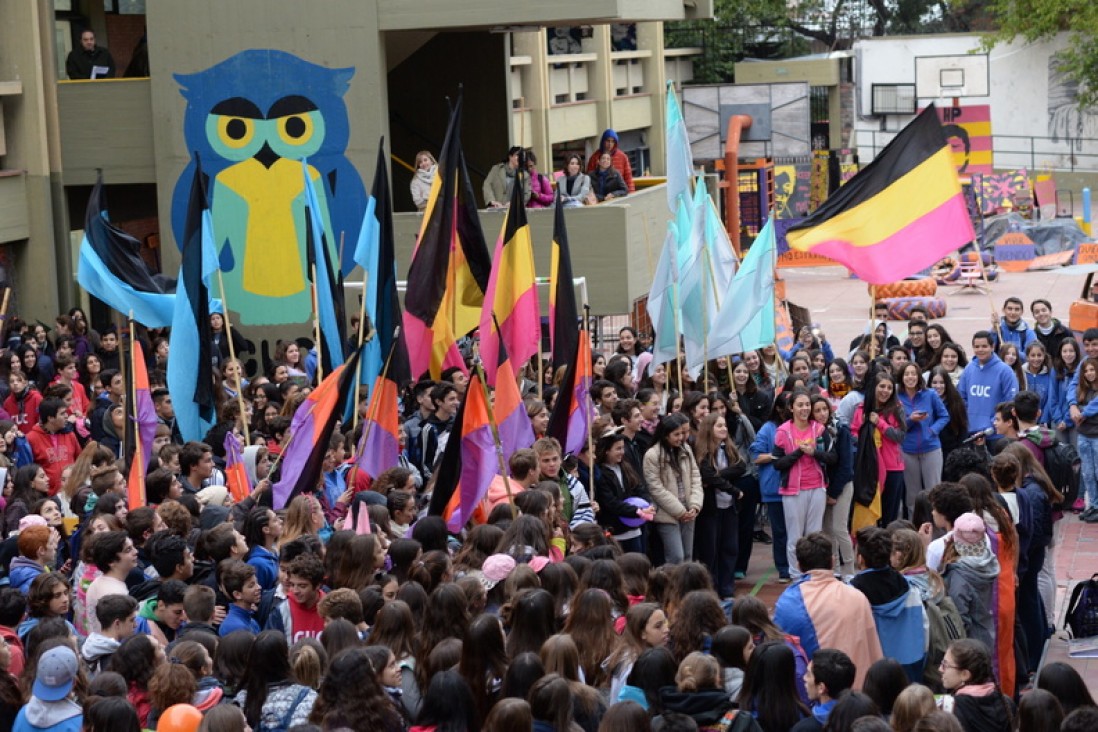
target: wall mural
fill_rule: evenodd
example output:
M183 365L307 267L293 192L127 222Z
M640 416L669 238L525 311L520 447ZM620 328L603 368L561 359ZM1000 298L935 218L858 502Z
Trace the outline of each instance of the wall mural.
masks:
M355 68L330 69L278 50L246 50L198 73L174 75L187 104L183 133L192 159L176 183L171 212L176 241L182 242L188 194L195 171L194 154L199 154L203 171L207 175L215 242L224 276L227 301L244 325L274 325L306 322L311 314L310 282L306 261L304 159L316 192L332 260L336 262L342 248L344 275L353 267L352 256L365 208L366 194L361 177L345 154L349 138L348 116L344 98Z
M1054 53L1049 59L1048 76L1048 135L1055 141L1079 140L1077 138L1098 138L1098 114L1080 110L1078 103L1078 82L1069 78L1059 67L1059 61ZM1076 142L1077 149L1081 149L1081 142Z

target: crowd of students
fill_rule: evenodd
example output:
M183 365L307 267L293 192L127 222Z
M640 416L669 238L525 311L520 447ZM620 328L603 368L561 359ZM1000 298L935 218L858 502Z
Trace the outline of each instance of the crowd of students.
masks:
M494 481L475 520L455 534L426 510L467 380L460 368L410 385L404 396L400 463L373 477L353 468L354 429L334 433L316 486L274 511L271 468L288 439L289 421L315 380L315 354L306 343L282 343L264 373L245 380L240 362L230 358L221 317L213 315L220 419L203 441L182 442L163 378L167 342L149 333L150 376L160 427L145 486L147 505L128 505L124 441L125 387L117 333L91 331L80 310L58 317L54 334L12 320L0 366L8 376L0 438L5 538L0 544L0 727L21 730L338 730L810 730L1095 730L1098 708L1070 665L1038 666L1052 620L1055 579L1052 548L1074 498L1058 470L1063 444L1076 444L1082 460L1081 520L1097 521L1098 331L1084 333L1082 351L1041 300L1031 306L1037 323L1028 327L1012 297L1000 322L959 345L941 325L915 318L902 338L877 321L839 357L819 328L805 328L788 354L772 347L713 361L693 378L674 364L655 364L633 328L622 329L615 353L594 355L592 450L569 456L546 432L563 373L547 367L539 398L533 369L521 381L536 440L508 457L509 477ZM775 580L787 584L773 609L738 588L757 542L771 544ZM225 435L250 436L242 454L252 494L234 502L225 484Z

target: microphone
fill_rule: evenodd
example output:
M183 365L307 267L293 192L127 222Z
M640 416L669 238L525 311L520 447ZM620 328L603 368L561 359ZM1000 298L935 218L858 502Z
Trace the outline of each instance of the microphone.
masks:
M985 438L995 434L995 430L992 426L971 435L961 443L965 445L970 444L981 438Z

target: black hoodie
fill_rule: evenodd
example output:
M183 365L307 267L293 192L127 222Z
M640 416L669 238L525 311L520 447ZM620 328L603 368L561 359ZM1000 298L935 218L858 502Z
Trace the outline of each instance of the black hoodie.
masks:
M721 720L725 713L733 707L732 702L724 689L708 689L691 692L680 692L676 687L665 687L660 690L660 699L664 712L674 712L687 715L694 719L699 726L716 724Z
M960 723L965 732L1009 732L1013 731L1014 706L1010 699L996 691L986 696L959 695L954 697L953 713Z

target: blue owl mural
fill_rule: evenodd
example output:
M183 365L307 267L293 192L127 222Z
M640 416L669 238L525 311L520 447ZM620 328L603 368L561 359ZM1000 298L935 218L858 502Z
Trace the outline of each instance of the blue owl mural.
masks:
M367 199L361 176L345 155L350 131L344 96L355 69L330 69L277 50L246 50L198 73L174 75L187 102L184 135L192 160L178 180L173 195L172 224L177 242L182 242L188 195L195 170L193 154L199 154L204 174L208 175L215 243L224 277L227 301L245 325L299 324L310 318L311 306L306 258L305 195L301 161L305 160L316 190L333 263L338 257L339 240L356 242ZM354 265L349 252L343 265L345 274Z

